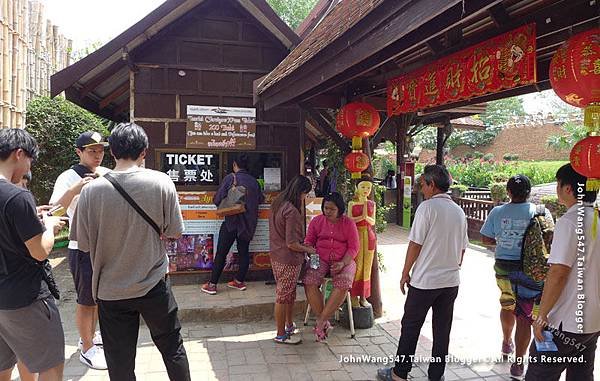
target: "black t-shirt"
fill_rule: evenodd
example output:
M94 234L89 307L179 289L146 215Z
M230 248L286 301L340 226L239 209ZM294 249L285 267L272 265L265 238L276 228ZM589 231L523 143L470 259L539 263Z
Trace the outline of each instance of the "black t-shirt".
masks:
M43 278L42 269L25 257L32 258L24 243L39 234L43 233L45 229L37 216L35 201L31 193L0 178L0 309L14 309L26 307L35 301L50 296L47 285Z

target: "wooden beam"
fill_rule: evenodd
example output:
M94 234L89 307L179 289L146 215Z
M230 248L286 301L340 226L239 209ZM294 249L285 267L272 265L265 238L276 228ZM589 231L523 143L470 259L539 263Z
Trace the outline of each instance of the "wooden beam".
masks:
M460 43L463 38L462 25L460 24L450 29L446 32L446 38L447 48L450 48Z
M310 117L315 123L313 124L322 134L327 136L332 139L337 146L345 153L350 151L350 147L348 142L338 134L320 113L320 112L314 109L310 108L306 108L301 106L307 112Z
M443 45L435 38L434 38L427 41L426 44L430 50L434 55L436 55L443 51L444 49Z
M114 113L116 115L122 114L124 112L129 110L130 106L130 98L128 97L115 108Z
M490 8L488 11L492 20L497 28L500 28L510 23L511 19L510 15L506 10L503 4L499 4Z
M126 66L124 61L118 60L107 68L95 76L85 83L79 92L82 98L86 96L109 78L115 74L120 70Z
M102 109L106 108L111 102L115 100L119 97L129 91L129 80L127 80L127 81L123 83L112 92L103 99L101 100L99 104L99 108Z
M374 31L361 40L353 44L346 39L341 39L353 49L347 49L329 62L322 62L321 67L311 72L308 76L303 74L308 72L304 66L264 91L262 98L266 109L289 102L294 99L300 98L304 101L338 86L400 55L406 50L423 41L423 36L438 36L455 26L468 21L478 16L488 8L503 0L474 0L465 4L465 9L463 13L462 2L451 2L440 0L429 0L410 3L403 11L389 18ZM319 55L319 62L324 59Z

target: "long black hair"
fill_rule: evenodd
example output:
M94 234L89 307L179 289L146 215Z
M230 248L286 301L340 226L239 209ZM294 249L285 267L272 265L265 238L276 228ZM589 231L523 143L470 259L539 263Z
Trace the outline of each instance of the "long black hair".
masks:
M302 205L300 198L301 193L309 193L312 188L310 180L306 177L301 175L297 175L289 182L284 190L276 197L271 206L271 212L274 216L285 201L289 202L301 212Z

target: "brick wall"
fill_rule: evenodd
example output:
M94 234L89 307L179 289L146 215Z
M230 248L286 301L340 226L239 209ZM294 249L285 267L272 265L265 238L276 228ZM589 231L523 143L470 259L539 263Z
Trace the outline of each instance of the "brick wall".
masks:
M568 160L570 150L556 151L548 147L546 142L549 136L561 134L565 133L561 126L552 123L541 125L533 125L510 127L503 129L490 146L473 148L466 146L459 146L450 151L450 155L457 157L462 157L469 152L478 151L485 154L492 153L495 159L502 159L505 153L516 154L519 156L519 160ZM428 150L422 150L419 160L421 162L435 161L435 152Z

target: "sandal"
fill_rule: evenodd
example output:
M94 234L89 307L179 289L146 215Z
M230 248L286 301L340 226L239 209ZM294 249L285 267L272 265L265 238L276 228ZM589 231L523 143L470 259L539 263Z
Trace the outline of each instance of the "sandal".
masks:
M377 380L384 381L394 381L392 374L393 370L393 368L381 368L377 370ZM404 381L405 379L400 378Z

